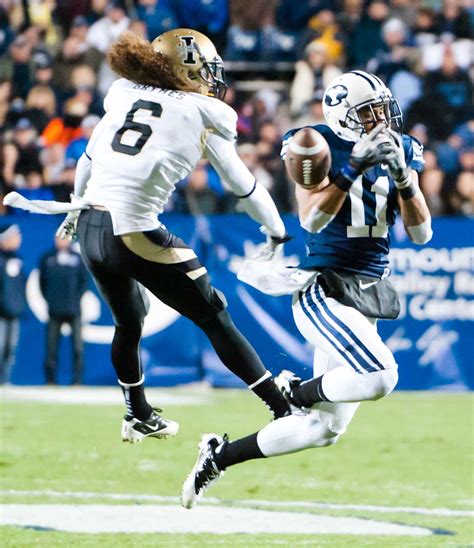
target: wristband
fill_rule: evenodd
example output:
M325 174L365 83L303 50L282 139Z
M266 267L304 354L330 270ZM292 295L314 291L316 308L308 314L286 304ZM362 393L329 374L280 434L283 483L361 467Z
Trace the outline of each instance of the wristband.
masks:
M342 169L341 171L335 178L332 182L336 187L345 192L349 191L354 181L346 176L343 171Z
M400 195L403 200L408 200L412 198L416 195L416 189L413 184L410 184L410 185L406 187L399 190Z
M271 236L271 239L273 243L278 244L284 244L294 238L286 233L283 237Z
M355 181L360 174L361 173L359 169L351 164L350 161L349 162L345 164L342 168L340 173L344 175L345 178L351 180L349 181L355 182Z

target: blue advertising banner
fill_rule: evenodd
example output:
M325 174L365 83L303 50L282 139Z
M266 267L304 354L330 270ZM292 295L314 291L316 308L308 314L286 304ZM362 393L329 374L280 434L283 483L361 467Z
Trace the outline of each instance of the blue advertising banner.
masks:
M472 361L472 321L474 317L474 240L474 220L465 218L442 218L433 220L434 237L426 246L415 246L407 239L402 226L396 225L393 230L391 259L392 279L400 294L402 312L398 320L379 322L379 332L392 350L400 367L399 389L439 389L462 390L474 388L474 369ZM300 335L293 322L290 296L270 297L238 281L236 274L244 258L252 256L264 239L255 223L244 215L193 217L168 214L161 217L166 226L193 247L208 270L215 286L224 293L234 322L255 347L267 367L275 373L286 367L307 378L312 374L312 349ZM243 386L241 382L222 365L203 333L189 321L150 295L151 309L145 324L141 348L147 384L165 386L205 379L215 386ZM40 257L53 247L55 231L60 221L60 217L27 215L4 217L0 225L15 221L22 229L23 243L20 250L28 276L27 290L29 309L22 319L20 342L11 381L16 384L44 384L45 323L47 319L47 306L40 293L37 267ZM110 313L91 280L82 301L85 354L84 384L94 385L115 384L116 380L110 360L110 344L113 334L113 325ZM286 216L285 222L294 239L285 246L286 263L296 265L304 252L303 238L296 217ZM71 377L71 351L69 339L65 336L61 342L57 379L60 384L69 384Z

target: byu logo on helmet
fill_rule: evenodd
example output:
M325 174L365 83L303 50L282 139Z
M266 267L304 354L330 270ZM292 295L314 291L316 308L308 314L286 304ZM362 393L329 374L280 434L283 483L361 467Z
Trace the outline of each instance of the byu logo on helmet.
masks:
M341 103L343 99L347 97L348 93L348 89L343 85L336 85L326 91L325 99L325 103L329 106L335 106Z

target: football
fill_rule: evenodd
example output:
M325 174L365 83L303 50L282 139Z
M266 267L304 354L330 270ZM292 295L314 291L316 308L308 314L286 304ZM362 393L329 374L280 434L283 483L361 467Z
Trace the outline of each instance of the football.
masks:
M327 175L329 171L331 163L331 155L329 147L323 136L313 128L307 127L299 130L290 139L285 158L285 164L287 172L291 180L305 188L313 188L319 184Z

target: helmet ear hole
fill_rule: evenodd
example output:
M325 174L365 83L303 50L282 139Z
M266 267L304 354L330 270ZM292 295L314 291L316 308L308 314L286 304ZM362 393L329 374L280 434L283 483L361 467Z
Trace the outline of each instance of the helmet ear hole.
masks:
M196 80L197 78L194 72L190 70L188 72L188 78L191 80Z

